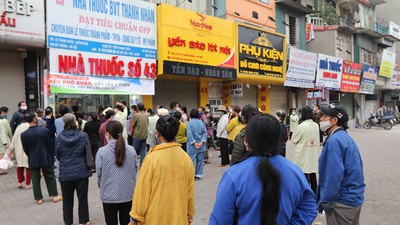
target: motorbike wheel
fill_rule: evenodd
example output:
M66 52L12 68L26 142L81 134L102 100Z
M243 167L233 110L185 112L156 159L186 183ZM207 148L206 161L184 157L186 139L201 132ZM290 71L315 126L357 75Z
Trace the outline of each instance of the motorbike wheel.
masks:
M383 128L386 130L390 130L392 127L393 126L391 122L389 121L385 121L383 124Z
M368 121L364 123L363 126L365 129L370 129L372 126L370 122Z

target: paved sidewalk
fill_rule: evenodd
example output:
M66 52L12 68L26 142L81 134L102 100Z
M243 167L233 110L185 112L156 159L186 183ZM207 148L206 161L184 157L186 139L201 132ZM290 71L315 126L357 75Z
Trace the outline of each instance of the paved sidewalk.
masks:
M364 173L367 186L366 193L366 200L361 213L361 225L396 225L400 224L400 196L398 193L400 190L400 151L399 146L400 126L395 126L392 130L388 131L381 129L372 128L371 130L351 130L350 135L356 140L363 158L364 164ZM37 206L34 202L32 190L18 189L17 184L16 172L13 169L9 174L0 176L0 224L5 225L46 225L63 224L62 217L62 203L51 203L52 198L48 197L44 182L42 179L42 187L45 203ZM216 190L220 179L223 173L227 168L217 168L220 158L218 158L219 152L211 150L211 164L204 167L204 179L195 182L195 196L196 216L193 225L203 225L208 224L208 220L214 203ZM97 178L94 176L90 178L89 195L89 207L91 224L105 224L103 215L102 206L99 196L99 190L96 182ZM292 158L293 145L288 142L287 147L288 159ZM316 224L325 224L325 218L317 215ZM75 225L78 221L77 216L77 206L75 206L74 216Z

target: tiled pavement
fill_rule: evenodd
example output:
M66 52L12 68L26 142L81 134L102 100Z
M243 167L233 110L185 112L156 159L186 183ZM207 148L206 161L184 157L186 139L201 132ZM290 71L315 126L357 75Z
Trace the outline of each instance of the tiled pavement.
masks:
M350 133L354 138L359 146L364 162L364 173L367 186L366 193L366 200L362 210L361 219L361 225L395 225L400 224L400 150L399 146L400 126L396 126L391 131L386 131L382 129L361 130L351 130ZM17 184L15 170L8 173L10 174L0 176L0 224L5 225L33 225L62 224L62 203L52 203L51 198L45 197L45 203L41 206L34 204L32 190L21 190L16 188ZM196 216L193 225L203 225L208 224L208 219L213 206L217 187L221 176L226 168L219 168L216 166L219 161L219 152L211 150L211 164L205 166L204 179L195 183L196 203ZM90 179L89 200L91 224L105 224L95 176ZM288 142L287 152L289 160L292 157L292 153L293 145ZM325 224L325 218L318 216L316 220L316 224ZM42 182L42 188L44 196L47 196L44 180ZM75 207L75 221L77 224L77 207Z

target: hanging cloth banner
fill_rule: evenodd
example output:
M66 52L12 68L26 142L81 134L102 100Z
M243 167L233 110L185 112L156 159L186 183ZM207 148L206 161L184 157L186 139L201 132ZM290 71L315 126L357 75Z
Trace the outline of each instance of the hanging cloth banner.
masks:
M51 93L76 94L127 94L150 95L154 95L154 89L155 84L154 80L134 78L112 77L83 76L72 75L56 74L50 74L49 77L50 89Z
M317 66L317 54L301 50L293 47L289 47L290 56L289 60L289 64L284 85L285 86L297 87L302 88L313 88L314 86L316 66Z

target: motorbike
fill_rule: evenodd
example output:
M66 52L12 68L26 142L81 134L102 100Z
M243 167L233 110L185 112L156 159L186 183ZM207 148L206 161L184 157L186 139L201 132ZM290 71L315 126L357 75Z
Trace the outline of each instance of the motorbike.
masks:
M370 111L370 116L367 121L363 124L363 126L365 129L369 129L374 126L379 127L377 128L382 127L386 130L390 130L394 124L392 121L394 118L394 116L383 116L381 117L377 115L379 114L374 114L371 112Z

